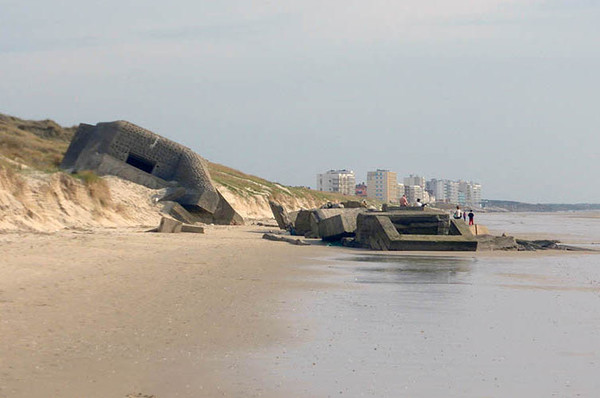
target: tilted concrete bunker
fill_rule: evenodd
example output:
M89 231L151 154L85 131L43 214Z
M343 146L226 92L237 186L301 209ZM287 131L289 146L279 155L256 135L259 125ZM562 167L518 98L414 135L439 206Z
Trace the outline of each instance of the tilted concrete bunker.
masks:
M169 200L176 201L198 217L200 221L222 224L243 224L242 218L216 189L213 184L203 158L188 148L129 122L123 121L114 121L94 125L81 124L73 138L62 162L61 168L73 172L81 170L92 170L101 175L114 175L154 189L169 188Z

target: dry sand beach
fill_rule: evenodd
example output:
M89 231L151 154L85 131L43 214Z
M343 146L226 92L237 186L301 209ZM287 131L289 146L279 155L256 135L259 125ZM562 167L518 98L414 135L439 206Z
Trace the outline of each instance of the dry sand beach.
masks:
M297 268L286 268L284 264L300 264L305 256L321 256L326 250L322 247L300 247L261 240L260 227L213 227L205 235L185 234L151 234L130 230L69 231L52 234L9 234L0 236L3 260L0 264L0 333L2 340L0 351L0 397L120 397L138 393L163 397L186 396L219 396L228 392L238 396L259 396L260 390L254 392L246 388L262 386L252 378L252 371L239 363L240 352L259 349L278 340L289 338L296 331L288 330L285 320L275 319L281 290L314 288L293 280L301 271Z
M294 380L269 369L278 366L278 354L272 348L301 346L316 337L320 316L300 312L304 298L332 290L357 288L327 275L338 272L326 264L336 264L336 257L365 254L359 250L320 246L301 247L263 240L261 236L268 228L255 226L237 227L207 226L207 234L153 234L134 229L106 229L61 231L53 234L13 233L0 236L3 260L0 264L0 336L0 397L110 397L143 396L169 397L228 396L313 396L300 379L295 384L284 380ZM470 259L475 257L538 258L549 253L466 253L452 257ZM522 279L526 273L508 272L503 276L505 285L512 279ZM592 285L593 294L600 294L600 287ZM554 252L551 256L568 256L572 254ZM555 286L560 281L543 282Z

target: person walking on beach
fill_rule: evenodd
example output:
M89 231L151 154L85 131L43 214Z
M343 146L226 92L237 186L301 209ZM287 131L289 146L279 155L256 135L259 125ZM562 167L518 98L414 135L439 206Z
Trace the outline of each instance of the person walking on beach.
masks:
M470 210L468 214L469 221L469 225L474 225L474 215L473 210Z
M407 205L408 207L408 201L406 197L406 195L403 195L400 200L400 206L406 207Z
M463 219L466 223L466 219L467 215L466 212L463 212Z

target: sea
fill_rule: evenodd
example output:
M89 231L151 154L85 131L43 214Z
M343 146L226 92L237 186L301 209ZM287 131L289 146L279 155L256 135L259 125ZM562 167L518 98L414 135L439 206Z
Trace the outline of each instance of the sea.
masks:
M315 397L600 397L600 256L594 253L570 252L507 253L444 255L403 255L395 253L352 251L313 262L314 281L325 286L298 292L283 305L282 315L288 322L288 332L294 337L292 343L276 344L253 359L261 387L253 392L259 395ZM493 213L476 215L476 222L487 226L493 233L548 238L556 237L566 244L600 249L600 220L595 213Z

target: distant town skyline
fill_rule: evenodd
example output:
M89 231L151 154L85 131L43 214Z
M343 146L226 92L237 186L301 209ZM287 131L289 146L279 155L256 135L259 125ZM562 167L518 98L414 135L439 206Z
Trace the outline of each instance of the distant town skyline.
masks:
M333 192L367 198L376 199L385 203L401 203L404 195L409 204L424 203L448 203L480 207L482 202L482 185L477 182L462 179L454 180L435 178L427 179L423 176L412 174L403 176L392 170L384 169L377 169L368 172L366 180L358 183L354 171L349 169L331 169L325 172L316 175L317 184L316 189L320 191Z
M3 2L0 26L0 112L30 119L51 118L64 125L126 119L189 147L207 159L286 185L315 186L314 176L334 165L352 168L361 179L370 170L383 167L399 173L478 181L485 186L485 198L548 203L600 202L600 186L590 183L600 158L600 114L596 108L600 85L599 2L584 0L531 0L379 1L277 2L224 0L220 2L177 0L173 2L128 0L93 2L31 0Z

